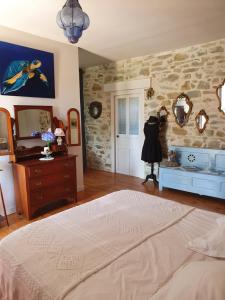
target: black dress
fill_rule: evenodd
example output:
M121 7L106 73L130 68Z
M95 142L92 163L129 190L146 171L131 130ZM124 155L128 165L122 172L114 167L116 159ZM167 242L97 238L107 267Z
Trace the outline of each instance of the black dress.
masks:
M160 124L158 118L156 117L151 116L144 126L145 141L143 146L141 159L144 161L149 163L160 162L162 161L162 152L160 143L159 138L159 128Z

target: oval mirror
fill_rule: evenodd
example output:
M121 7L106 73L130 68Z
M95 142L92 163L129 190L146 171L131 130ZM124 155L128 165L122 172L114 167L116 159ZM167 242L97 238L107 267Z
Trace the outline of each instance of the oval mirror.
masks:
M12 127L10 114L6 109L2 108L0 108L0 154L1 156L5 155L9 155L13 154L13 139L12 135L13 135L12 131Z
M68 145L71 146L78 146L81 144L80 135L80 115L78 110L74 108L72 108L68 111L67 115L68 121Z
M217 92L217 96L219 100L219 108L218 106L219 111L223 112L225 115L225 78L223 82L223 83L217 87L216 94Z
M193 105L189 98L186 94L182 93L183 94L180 94L174 102L172 108L175 118L176 123L181 127L182 127L187 123L192 110Z
M197 115L195 119L196 123L196 126L199 132L199 133L203 133L206 128L206 126L208 122L209 118L205 111L206 110L201 110Z

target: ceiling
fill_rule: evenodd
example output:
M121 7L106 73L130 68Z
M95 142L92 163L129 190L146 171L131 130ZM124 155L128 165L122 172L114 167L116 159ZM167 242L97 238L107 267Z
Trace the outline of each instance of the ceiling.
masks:
M86 13L90 16L91 24L87 31L85 31L77 46L90 52L97 55L97 63L99 63L99 57L110 60L116 60L160 52L179 48L195 44L214 40L225 37L225 0L143 0L139 1L131 0L116 0L112 1L98 0L80 0L80 3ZM0 24L12 28L40 36L67 43L67 41L61 29L57 27L55 20L56 15L66 1L64 0L0 0ZM95 55L93 56L87 64L93 64ZM85 65L85 58L83 62Z

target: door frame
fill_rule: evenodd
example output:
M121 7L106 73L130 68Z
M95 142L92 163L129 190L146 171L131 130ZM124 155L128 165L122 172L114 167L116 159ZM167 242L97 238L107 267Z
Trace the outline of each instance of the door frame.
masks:
M111 96L111 172L115 173L116 171L116 143L115 132L116 128L115 123L115 97L125 95L139 94L141 96L140 98L142 102L141 109L141 114L143 122L143 127L144 125L144 108L145 90L149 88L150 83L150 79L140 79L138 80L126 81L122 82L118 82L110 84L105 84L104 87L104 92L110 92Z

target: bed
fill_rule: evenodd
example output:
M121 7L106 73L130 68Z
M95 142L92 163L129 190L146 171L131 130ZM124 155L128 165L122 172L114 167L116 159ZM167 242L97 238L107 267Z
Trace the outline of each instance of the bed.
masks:
M188 241L199 236L216 227L216 221L220 215L216 213L205 211L146 194L134 191L126 190L116 192L90 202L28 225L14 232L0 241L0 300L100 300L148 300L159 295L180 267L190 261L214 261L215 259L191 250L186 246Z

